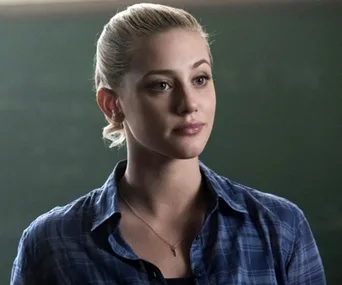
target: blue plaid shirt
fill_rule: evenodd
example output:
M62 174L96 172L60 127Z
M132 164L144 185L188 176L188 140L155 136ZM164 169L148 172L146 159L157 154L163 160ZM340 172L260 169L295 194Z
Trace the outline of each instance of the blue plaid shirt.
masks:
M234 285L257 285L322 285L326 284L322 262L313 236L307 221L302 212L296 205L284 199L270 194L266 194L231 181L224 177L218 175L200 162L201 172L209 188L216 198L215 204L209 213L198 236L193 241L190 253L192 271L196 284L201 285L215 284ZM58 207L39 217L25 230L20 240L17 257L14 262L11 279L11 285L70 284L92 285L119 284L167 284L160 270L154 265L139 258L120 236L118 229L120 217L116 192L117 182L124 173L126 162L122 161L117 166L103 186L63 207Z

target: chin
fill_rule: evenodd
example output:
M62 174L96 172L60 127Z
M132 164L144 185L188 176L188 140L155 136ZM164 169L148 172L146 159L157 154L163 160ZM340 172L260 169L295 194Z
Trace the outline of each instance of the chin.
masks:
M209 138L206 134L198 137L192 136L194 137L174 137L164 138L160 140L156 139L152 140L146 140L144 144L140 144L146 151L158 154L171 159L192 159L198 157L203 151Z
M168 152L168 156L177 159L190 159L198 157L203 151L205 147L205 143L182 144L177 144L177 143L172 145Z

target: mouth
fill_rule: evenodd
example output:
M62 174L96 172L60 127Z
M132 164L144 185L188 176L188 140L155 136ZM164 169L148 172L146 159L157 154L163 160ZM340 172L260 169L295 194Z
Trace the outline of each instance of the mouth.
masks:
M195 122L197 123L189 123L181 125L181 126L174 129L174 132L179 135L186 136L193 136L201 132L205 124L200 122Z

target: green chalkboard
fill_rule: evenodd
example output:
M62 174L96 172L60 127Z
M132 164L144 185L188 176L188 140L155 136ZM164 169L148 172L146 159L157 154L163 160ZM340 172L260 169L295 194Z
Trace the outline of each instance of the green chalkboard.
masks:
M321 252L330 285L342 284L341 264L342 260L342 35L342 5L315 4L284 6L256 6L189 8L213 36L214 73L218 100L216 123L212 138L201 159L218 172L246 185L283 196L295 202L304 210L311 225ZM0 284L8 284L12 262L15 257L19 238L23 230L37 216L57 205L62 205L102 184L116 162L125 156L124 151L108 150L101 139L101 129L106 123L96 105L92 84L92 62L97 35L114 11L94 14L13 18L0 19L0 124L1 128L0 153L0 225Z

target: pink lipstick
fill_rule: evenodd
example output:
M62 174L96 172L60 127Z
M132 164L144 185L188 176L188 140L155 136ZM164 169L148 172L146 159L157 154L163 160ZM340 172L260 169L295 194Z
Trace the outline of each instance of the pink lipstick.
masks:
M201 132L202 128L203 130L204 123L189 123L182 125L174 130L177 134L187 136L193 136Z

